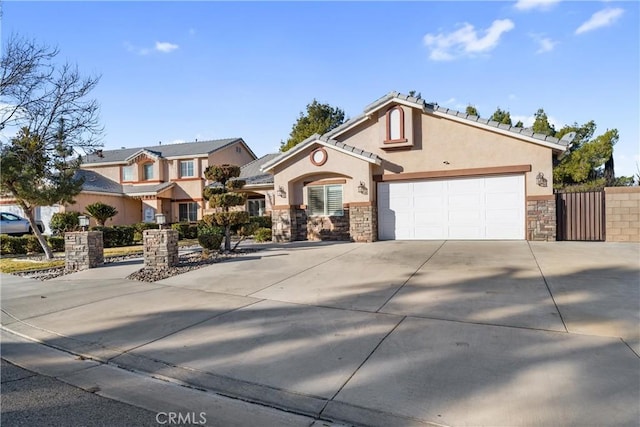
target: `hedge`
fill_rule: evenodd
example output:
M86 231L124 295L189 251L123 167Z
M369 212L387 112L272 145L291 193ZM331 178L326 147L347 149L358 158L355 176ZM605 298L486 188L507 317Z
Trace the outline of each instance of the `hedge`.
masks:
M102 231L103 235L103 242L104 248L120 247L125 246L131 246L135 244L134 237L136 230L135 226L124 226L102 227L97 227L97 226L90 229L92 231Z
M3 233L0 237L0 254L5 255L22 255L30 253L44 253L39 243L36 236L32 235L24 236L9 236ZM64 237L56 236L44 236L47 241L54 252L62 252L65 250L64 245Z
M175 223L171 225L171 229L178 231L179 235L179 240L188 239L196 239L198 236L198 224L191 224L187 222L181 222L179 223Z

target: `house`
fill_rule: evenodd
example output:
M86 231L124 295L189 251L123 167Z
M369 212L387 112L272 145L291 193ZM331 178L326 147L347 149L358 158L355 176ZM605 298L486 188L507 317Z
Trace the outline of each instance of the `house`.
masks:
M85 179L82 192L75 198L76 204L65 206L66 210L84 212L87 205L99 201L113 206L120 212L108 225L129 224L139 222L154 222L156 213L165 213L168 222L195 221L202 218L206 208L202 195L203 189L208 183L203 174L207 166L214 164L233 164L241 166L256 160L256 156L241 138L215 140L151 146L139 148L127 148L112 150L99 150L85 157L78 174Z
M566 151L569 142L450 110L414 97L391 92L364 108L364 112L324 135L313 135L295 147L265 162L260 170L273 174L275 196L272 207L274 241L310 240L347 240L363 242L398 239L510 239L555 240L555 202L552 185L553 160Z

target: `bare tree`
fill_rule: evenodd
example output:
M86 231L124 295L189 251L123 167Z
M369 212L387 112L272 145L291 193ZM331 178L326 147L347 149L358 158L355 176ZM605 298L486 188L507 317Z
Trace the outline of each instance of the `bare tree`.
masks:
M59 203L73 203L73 197L79 193L82 183L74 175L80 165L80 158L74 156L74 149L81 149L86 153L102 145L100 140L103 130L99 122L99 106L96 100L87 98L99 81L99 77L82 77L75 66L66 63L59 65L54 62L59 52L57 48L53 48L13 34L7 42L0 60L0 128L3 132L0 138L0 190L11 194L23 210L48 259L53 257L51 250L35 223L34 213L37 206ZM12 137L5 134L9 130L19 130L18 134Z

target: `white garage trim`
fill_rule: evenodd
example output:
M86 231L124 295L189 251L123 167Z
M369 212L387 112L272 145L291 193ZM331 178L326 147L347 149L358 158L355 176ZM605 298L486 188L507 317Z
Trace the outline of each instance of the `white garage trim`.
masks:
M440 240L449 239L472 240L520 240L525 238L525 183L523 174L515 175L491 176L468 178L421 180L382 182L378 184L378 231L380 240Z

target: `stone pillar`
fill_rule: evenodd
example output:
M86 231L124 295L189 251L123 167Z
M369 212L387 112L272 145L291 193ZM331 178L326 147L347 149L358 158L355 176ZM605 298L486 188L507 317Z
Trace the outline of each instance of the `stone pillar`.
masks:
M528 198L527 203L527 240L532 241L556 241L556 204L555 195L549 196L536 196Z
M377 210L375 205L371 203L365 204L349 204L349 231L352 241L357 242L373 242L377 240Z
M605 205L606 213L605 220L606 242L640 242L640 187L605 187Z
M289 207L276 207L275 205L272 209L272 241L280 243L285 242L291 242L291 212Z
M143 231L144 261L145 268L160 270L175 266L179 264L178 251L178 238L179 234L177 230L157 229L152 229Z
M104 259L103 233L99 231L84 231L82 232L69 232L65 233L65 269L68 271L74 271L85 270L90 268L94 268L102 264Z

